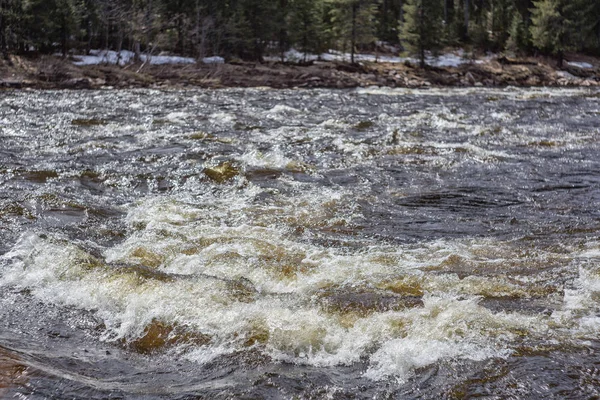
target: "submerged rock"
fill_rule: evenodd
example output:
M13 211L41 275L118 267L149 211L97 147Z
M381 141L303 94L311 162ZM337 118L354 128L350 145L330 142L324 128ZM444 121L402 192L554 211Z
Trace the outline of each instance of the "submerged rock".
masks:
M237 279L231 280L225 280L225 286L228 293L231 298L237 301L245 303L250 303L256 300L258 293L253 283L249 280L242 277Z
M233 162L229 161L225 161L214 167L204 169L205 175L212 180L217 183L223 183L231 179L240 174L240 168L236 166Z
M17 386L21 386L27 384L27 376L28 372L31 368L21 361L16 354L0 347L0 397L3 397L6 393L5 389Z
M0 205L0 218L7 216L14 216L23 217L28 219L33 220L37 218L29 209L21 205L17 202L11 202L11 203Z
M50 179L54 179L59 177L58 172L53 170L33 170L25 172L24 176L23 176L25 180L36 183L46 183Z
M162 264L166 258L164 256L151 251L143 247L137 247L131 252L131 256L137 259L141 265L144 265L155 268Z
M400 310L408 308L421 307L423 303L420 292L416 291L399 294L365 288L361 289L338 287L333 287L321 290L317 294L318 301L325 312L340 314L352 313L362 316L366 316L375 312L383 312L393 310Z
M211 340L211 336L193 331L176 324L170 324L154 319L150 324L146 326L142 336L131 341L127 342L128 347L137 352L143 354L150 354L165 350L176 345L187 344L198 346L207 345Z
M390 291L398 295L410 297L422 297L424 293L421 280L419 278L410 276L406 276L400 278L384 282L378 285L379 288L386 291Z
M106 125L106 121L99 119L73 119L71 122L72 125L79 126L85 126L83 127L89 126L93 126Z
M354 127L355 130L360 131L364 131L369 129L373 127L374 125L375 124L371 121L367 120L363 121L361 121L357 123Z

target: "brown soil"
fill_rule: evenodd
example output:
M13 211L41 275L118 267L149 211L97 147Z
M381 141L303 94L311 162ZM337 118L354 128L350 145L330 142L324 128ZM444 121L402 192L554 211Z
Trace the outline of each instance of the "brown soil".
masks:
M87 89L112 87L117 88L158 87L195 87L212 88L235 87L259 87L288 88L299 87L348 88L370 86L401 87L435 87L450 86L454 87L555 86L600 86L600 59L573 55L568 60L589 62L596 67L592 69L583 69L565 64L562 69L557 69L553 60L543 58L511 59L501 57L464 64L458 67L431 67L424 69L408 64L388 63L370 63L361 65L333 62L314 62L303 66L280 63L234 63L215 65L129 65L125 67L110 65L86 66L80 67L73 65L70 61L48 56L33 59L15 56L0 61L0 88Z

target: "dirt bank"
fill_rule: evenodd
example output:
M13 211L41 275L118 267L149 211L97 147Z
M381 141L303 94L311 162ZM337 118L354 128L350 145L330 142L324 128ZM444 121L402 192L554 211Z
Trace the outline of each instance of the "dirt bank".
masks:
M335 62L315 62L305 65L298 65L278 63L245 63L206 65L202 64L182 65L131 65L120 67L112 65L76 66L69 61L54 57L27 58L12 56L7 60L0 60L0 88L40 88L44 89L67 88L72 89L158 87L198 87L209 88L266 86L276 88L306 87L347 88L366 86L411 87L449 86L454 87L478 86L487 87L522 86L600 86L600 59L584 58L589 65L587 69L566 63L561 69L556 68L553 60L541 58L509 59L503 57L478 60L455 67L432 67L421 69L409 64L393 63L373 63L357 65ZM583 56L572 55L572 61L581 61Z

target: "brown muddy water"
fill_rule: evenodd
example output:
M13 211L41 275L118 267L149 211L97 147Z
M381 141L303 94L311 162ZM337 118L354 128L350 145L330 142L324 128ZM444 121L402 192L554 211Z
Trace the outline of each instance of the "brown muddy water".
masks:
M315 399L564 398L587 399L600 397L600 91L584 90L507 89L499 90L289 90L251 89L210 90L0 91L0 395L7 398L132 399L258 398L275 399Z

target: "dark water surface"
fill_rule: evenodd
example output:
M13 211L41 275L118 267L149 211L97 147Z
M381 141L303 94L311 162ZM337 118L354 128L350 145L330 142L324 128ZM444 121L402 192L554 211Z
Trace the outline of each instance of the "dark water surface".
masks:
M0 397L100 399L209 398L499 398L598 398L600 390L600 91L582 90L508 89L502 90L402 90L362 89L353 91L252 89L168 91L147 90L103 91L0 91Z

